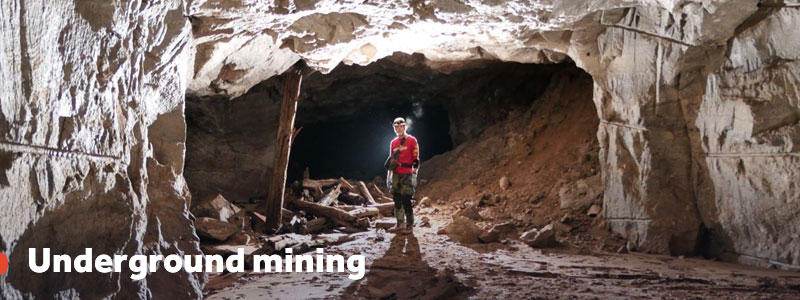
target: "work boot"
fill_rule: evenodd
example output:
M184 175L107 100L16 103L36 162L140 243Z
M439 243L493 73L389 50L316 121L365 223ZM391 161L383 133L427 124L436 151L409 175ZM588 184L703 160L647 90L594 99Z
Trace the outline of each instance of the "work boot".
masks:
M403 231L406 234L413 233L414 224L412 223L408 223Z
M395 226L386 231L396 233L401 231L404 230L404 221L399 219Z

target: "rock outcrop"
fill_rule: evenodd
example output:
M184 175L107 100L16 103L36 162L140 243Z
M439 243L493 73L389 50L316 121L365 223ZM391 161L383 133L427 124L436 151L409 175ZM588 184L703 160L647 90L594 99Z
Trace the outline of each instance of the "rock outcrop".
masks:
M52 254L82 255L85 248L93 248L94 254L201 254L187 208L191 198L182 175L185 132L183 113L185 91L192 73L193 50L190 24L184 16L186 8L181 1L152 2L124 1L91 2L81 1L5 1L0 4L0 29L4 42L0 44L0 90L2 97L0 116L0 234L11 265L8 273L0 277L0 299L40 298L147 298L151 296L186 299L201 298L204 274L156 272L139 281L130 280L130 273L33 273L28 267L28 248L50 248Z

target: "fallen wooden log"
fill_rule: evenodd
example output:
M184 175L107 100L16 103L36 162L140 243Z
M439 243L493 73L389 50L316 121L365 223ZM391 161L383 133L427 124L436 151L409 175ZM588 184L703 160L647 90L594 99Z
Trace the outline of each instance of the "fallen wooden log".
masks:
M384 203L393 203L394 201L393 199L385 196L383 196L377 199L379 203L383 204Z
M340 194L340 185L337 184L331 191L320 200L319 204L322 205L326 206L330 206L334 203L333 202L337 200Z
M336 208L347 212L355 210L363 207L364 206L356 205L338 205L334 207Z
M355 191L355 187L342 177L340 177L339 180L340 184L344 187L345 187L350 191Z
M350 211L347 213L355 217L360 218L366 217L375 216L379 215L380 212L378 208L374 206L370 206L368 207L364 207L356 209L357 210Z
M374 207L378 209L381 215L385 216L389 216L394 214L394 203L380 203L370 207Z
M291 203L298 208L318 217L325 217L334 223L339 225L363 229L369 228L369 221L366 219L360 219L351 215L344 211L333 207L320 205L320 204L308 202L301 200L295 200Z
M303 234L314 234L322 231L326 228L328 227L328 219L324 217L318 217L318 218L308 221L302 231Z
M315 202L323 198L325 194L321 187L317 186L313 191L312 196Z
M360 194L354 193L350 192L352 193L342 193L338 198L340 202L350 205L360 205L364 204L366 200Z
M369 192L373 194L375 200L377 200L377 199L385 196L384 194L378 186L374 183L370 183L369 182L368 187Z
M301 185L304 188L310 189L314 190L318 188L325 188L333 186L340 183L339 179L327 179L317 180L307 179L303 179Z
M337 229L333 232L338 232L348 234L354 234L359 233L365 231L362 229L352 227L342 226L344 227L335 228Z
M363 181L358 181L357 186L358 184L359 189L366 200L368 204L372 205L376 204L375 200L374 199Z
M311 236L307 235L303 235L290 233L267 237L266 241L275 251L280 251L288 247L291 247L302 243L306 243L311 241Z

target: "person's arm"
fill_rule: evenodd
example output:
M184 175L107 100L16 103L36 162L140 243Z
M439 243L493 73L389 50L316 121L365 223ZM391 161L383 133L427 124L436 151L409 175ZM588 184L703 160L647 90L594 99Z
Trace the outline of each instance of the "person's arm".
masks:
M387 170L386 177L386 183L387 187L391 188L392 175L392 171L391 170ZM389 158L390 160L393 159L392 156L393 155L392 148L392 141L390 141Z
M412 163L414 169L418 169L419 167L419 147L418 143L416 139L414 139L413 151L412 154L413 158Z

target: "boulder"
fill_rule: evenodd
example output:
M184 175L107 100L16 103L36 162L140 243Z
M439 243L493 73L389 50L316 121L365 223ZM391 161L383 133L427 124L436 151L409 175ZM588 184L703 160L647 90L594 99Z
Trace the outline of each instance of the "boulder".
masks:
M593 204L589 209L587 213L587 216L594 218L595 217L601 212L602 208L602 206L597 204Z
M496 224L492 226L491 230L497 231L501 233L509 233L515 230L516 226L514 223L510 222L506 222L504 223Z
M241 209L237 206L231 203L220 194L213 194L203 198L201 200L191 211L195 217L208 217L227 222L229 218L238 213Z
M420 201L419 203L421 207L427 207L431 206L431 199L428 197L423 197Z
M234 225L209 217L201 217L196 219L195 225L197 234L202 238L210 239L214 241L223 242L240 230Z
M431 226L429 217L423 216L420 221L420 223L419 227L423 227L430 228Z
M516 226L510 222L504 222L506 223L497 224L493 225L490 229L479 236L480 241L484 243L490 243L500 241L503 237L512 232L513 232Z
M604 189L602 183L600 174L599 173L590 177L577 180L577 181L563 185L559 191L560 206L562 209L575 208L580 208L588 206L592 204L595 199L600 199Z
M463 216L454 216L452 222L437 232L439 234L444 234L448 236L453 240L457 242L469 244L470 243L477 243L482 233L481 229L470 219Z
M552 224L549 224L540 229L534 229L523 233L520 237L521 240L530 246L536 248L544 248L553 247L557 245L555 238L555 231L553 228Z
M499 185L502 190L505 190L509 188L511 184L507 176L502 176L499 181Z
M482 218L477 207L475 206L470 206L456 212L455 216L461 216L474 220L479 220Z
M495 230L490 230L485 232L484 232L479 236L479 240L484 243L491 243L499 241L501 237L501 233L499 231Z

